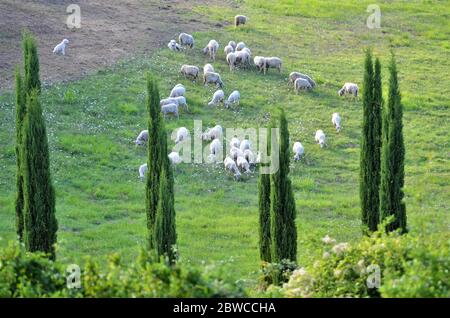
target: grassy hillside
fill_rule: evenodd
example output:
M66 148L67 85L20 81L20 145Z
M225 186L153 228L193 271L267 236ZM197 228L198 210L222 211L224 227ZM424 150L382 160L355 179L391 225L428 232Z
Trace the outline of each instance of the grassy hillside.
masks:
M327 234L341 241L355 241L361 236L358 189L359 151L362 111L361 101L338 97L337 92L344 82L357 82L362 88L363 50L370 45L383 62L383 83L387 84L387 65L390 48L396 52L404 107L404 130L406 146L406 200L408 220L411 231L429 231L448 235L449 223L450 181L448 117L450 83L447 72L449 68L450 6L448 1L381 1L381 29L370 30L366 26L368 1L340 1L339 6L327 1L271 1L236 1L240 9L217 7L195 7L195 11L208 14L211 20L221 22L229 20L238 12L250 17L249 24L239 29L227 25L220 33L204 32L195 34L196 48L185 53L174 53L164 48L151 56L134 58L80 81L46 88L41 96L48 125L53 177L57 194L57 215L60 227L58 257L62 262L79 263L88 255L100 259L113 252L119 252L129 261L133 260L139 248L146 244L144 183L138 179L137 169L146 159L146 149L136 147L133 142L139 131L146 128L145 91L145 75L148 70L159 75L161 95L165 97L177 82L186 85L190 113L181 113L180 120L168 119L165 126L171 130L182 125L192 129L194 119L202 119L204 128L219 124L225 127L263 127L267 125L266 112L275 115L278 105L286 110L292 142L300 140L305 147L306 157L300 162L292 163L291 174L297 206L298 246L299 264L309 264L316 253L320 239ZM223 171L223 165L181 164L175 171L178 242L181 257L192 262L229 262L230 273L236 278L252 278L259 267L257 243L257 173L239 183ZM15 156L14 99L12 91L0 95L0 228L1 244L14 237ZM241 93L241 107L226 110L221 107L210 109L206 105L215 89L185 80L178 74L181 64L203 65L209 61L200 50L213 37L221 44L214 68L222 74L226 94L237 88ZM281 75L271 69L266 77L252 69L230 73L225 62L223 48L229 40L244 41L255 55L280 56L284 63ZM309 74L319 83L316 90L296 96L287 86L287 75L294 69ZM328 147L322 150L313 142L316 129L323 129L328 136ZM341 134L336 134L331 124L332 112L340 112L343 118Z

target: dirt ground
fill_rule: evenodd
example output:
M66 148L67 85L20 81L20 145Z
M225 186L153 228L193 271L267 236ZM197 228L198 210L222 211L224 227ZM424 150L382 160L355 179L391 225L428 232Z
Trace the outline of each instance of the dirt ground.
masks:
M233 21L218 21L214 23L208 22L205 17L192 13L191 8L198 5L204 5L219 2L223 5L232 5L231 1L179 0L82 0L72 0L1 0L0 5L0 91L11 88L13 84L13 74L15 65L22 63L21 40L21 31L27 27L37 37L41 68L41 78L45 84L78 79L100 68L113 64L119 59L135 54L149 53L158 48L167 44L170 39L176 39L180 32L191 32L203 30L207 28L219 28ZM67 17L66 8L73 3L79 4L81 11L81 29L69 29L66 24ZM70 40L65 57L52 54L53 47L65 38Z

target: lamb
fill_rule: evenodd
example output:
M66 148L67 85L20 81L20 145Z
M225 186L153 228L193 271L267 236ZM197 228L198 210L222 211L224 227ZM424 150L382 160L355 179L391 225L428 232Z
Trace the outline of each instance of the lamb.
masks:
M310 77L308 75L297 72L291 72L289 75L289 79L288 83L290 84L294 84L296 79L301 78L302 78L308 81L310 85L314 88L316 85L315 81Z
M280 58L276 57L266 57L265 60L264 74L265 74L267 69L271 68L275 68L278 69L279 72L281 72L282 61Z
M194 78L192 79L197 80L199 73L200 72L198 67L197 66L189 65L185 65L187 64L181 66L180 73L184 75L186 78L189 77Z
M207 129L205 133L203 134L202 135L202 139L205 140L209 140L218 139L222 137L223 131L222 127L220 125L216 125L215 127Z
M234 41L230 41L229 40L228 45L234 48L232 49L235 50L237 45L236 46L236 42Z
M230 68L230 70L231 72L236 64L236 54L235 52L231 52L227 54L226 59L227 62Z
M176 97L171 97L164 99L160 100L160 106L167 105L165 104L175 103L179 106L183 106L183 107L186 111L188 110L188 106L186 100L187 99L183 96L178 96Z
M185 87L181 84L177 84L171 91L169 97L175 97L184 96L186 91Z
M169 104L164 105L161 107L161 111L163 114L164 119L165 119L167 114L172 114L177 117L178 120L179 118L178 104L174 103Z
M230 45L226 45L228 46L225 46L224 51L225 55L229 55L227 54L234 52L234 48Z
M232 104L237 104L239 107L240 101L240 95L239 91L235 90L229 96L226 102L224 103L226 108L227 108Z
M247 45L243 42L239 42L238 44L237 42L236 49L234 50L239 51L243 50L246 46Z
M180 157L178 152L171 152L168 156L168 157L170 161L173 165L176 165L182 162L182 161L181 157Z
M242 158L244 155L244 153L237 147L231 147L230 152L230 156L233 160L237 160L237 158L241 156Z
M297 78L294 83L294 88L297 95L300 91L301 90L311 90L312 88L311 84L305 79L301 78Z
M215 61L215 57L219 47L219 43L215 40L210 40L208 44L204 49L203 47L203 53L205 54L209 54L210 58Z
M339 113L333 113L332 116L332 123L336 129L337 132L339 133L341 129L341 117Z
M253 153L250 149L245 149L244 152L244 158L248 161L250 165L254 165L256 163L254 154Z
M214 106L221 102L223 103L224 101L224 94L223 90L217 90L213 95L212 99L208 104L208 106Z
M236 180L239 180L241 174L234 160L229 157L226 157L224 161L224 165L227 170L233 173Z
M231 148L235 147L236 148L240 148L240 140L236 137L232 137L230 141L230 146Z
M235 23L235 27L238 27L240 25L246 24L247 20L247 17L243 15L236 15L234 19Z
M210 145L210 153L212 156L213 154L215 159L222 151L222 145L219 139L217 138L213 140Z
M249 140L247 139L243 139L239 146L239 147L241 150L241 151L245 152L245 150L249 150L251 148L251 144Z
M320 146L322 149L326 144L326 138L324 132L321 130L317 130L315 136L315 140Z
M184 46L188 46L189 48L193 48L194 46L194 39L192 35L186 33L182 33L179 35L179 39L180 45Z
M139 146L141 146L145 144L148 140L148 130L142 130L137 137L135 141L135 144Z
M254 59L254 63L259 71L261 72L262 71L265 69L265 58L261 56L255 56Z
M204 74L208 72L215 72L214 67L210 64L205 64L205 66L203 68L203 72Z
M220 76L218 73L212 72L206 72L203 77L203 83L206 87L208 83L213 83L215 84L221 88L224 86Z
M357 84L351 83L345 83L342 88L338 91L339 96L343 96L345 94L353 94L356 98L358 95L358 89L359 91Z
M66 39L63 39L61 43L60 43L54 47L53 53L58 54L65 55L65 49L70 40Z
M237 159L237 165L242 171L246 173L250 173L250 166L248 161L243 156L239 156Z
M139 177L141 180L145 178L147 171L148 170L147 163L143 164L139 167Z
M180 141L181 142L186 139L189 135L189 132L186 127L180 127L177 131L175 142L177 145Z
M181 51L182 49L180 45L176 43L176 41L175 40L171 40L168 44L169 45L167 45L170 50L175 51Z
M294 158L295 162L296 161L300 160L304 153L304 149L303 145L299 142L295 142L293 146Z

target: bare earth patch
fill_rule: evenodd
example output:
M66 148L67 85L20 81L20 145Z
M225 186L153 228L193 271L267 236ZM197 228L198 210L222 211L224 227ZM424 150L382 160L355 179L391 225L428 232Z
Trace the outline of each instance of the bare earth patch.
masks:
M41 78L46 84L77 79L106 66L113 64L122 58L136 54L147 54L167 44L170 39L176 39L180 32L191 32L203 30L207 28L219 28L220 24L208 22L206 18L190 11L194 6L209 4L216 1L194 0L187 1L177 0L110 0L106 1L96 0L48 0L30 1L2 0L0 4L0 91L11 88L13 84L13 74L15 65L22 63L21 33L24 28L28 28L37 37L40 56ZM77 3L81 9L81 29L69 29L66 25L67 16L66 9L70 3ZM70 42L65 56L57 56L52 54L53 47L66 37Z

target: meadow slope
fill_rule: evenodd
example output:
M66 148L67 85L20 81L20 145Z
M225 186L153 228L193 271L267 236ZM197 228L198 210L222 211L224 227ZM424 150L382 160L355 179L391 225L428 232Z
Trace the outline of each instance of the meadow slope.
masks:
M362 114L361 101L338 97L337 91L345 81L362 83L364 49L370 46L382 60L384 91L387 91L387 67L391 48L397 56L400 84L404 107L404 131L406 147L406 203L410 231L449 234L450 171L448 126L450 85L449 71L450 6L448 1L380 1L382 13L381 28L372 30L366 27L368 1L343 1L337 6L328 1L273 1L248 0L235 2L241 7L198 6L192 9L197 13L206 14L214 23L229 20L238 12L250 17L250 24L238 29L228 25L219 31L195 33L196 49L183 53L174 53L164 48L149 56L136 56L79 81L51 86L43 90L42 101L48 128L53 178L57 194L57 216L59 223L57 258L66 263L80 263L87 255L102 260L113 251L120 253L131 262L146 242L144 183L138 180L137 168L146 160L146 150L135 146L133 142L139 131L146 128L145 77L148 71L158 75L161 95L165 97L177 82L186 85L190 113L182 112L179 120L168 119L165 126L170 130L182 126L192 129L194 119L202 120L204 128L219 124L225 127L267 127L267 114L276 115L278 106L286 110L292 142L300 139L307 154L300 162L292 163L291 174L297 207L298 247L298 264L309 264L316 255L320 239L327 234L341 241L355 241L361 236L358 188L359 162L359 144ZM233 278L254 279L259 266L258 251L257 173L239 183L223 171L223 167L204 164L182 164L175 168L175 194L179 252L185 261L226 263ZM0 95L0 236L2 245L14 237L15 158L14 98L13 91ZM227 94L237 88L241 93L241 106L230 109L206 107L215 88L191 82L179 76L179 67L184 63L202 66L209 61L200 50L213 37L221 44L214 67L221 73ZM230 40L243 41L251 48L253 55L278 56L284 60L282 74L272 70L265 77L254 70L239 70L230 74L224 58L223 47ZM307 94L295 95L286 85L289 72L295 70L309 74L318 82L318 88ZM328 137L328 148L320 149L314 142L315 129L323 129ZM331 124L332 112L342 113L344 129L337 135Z

